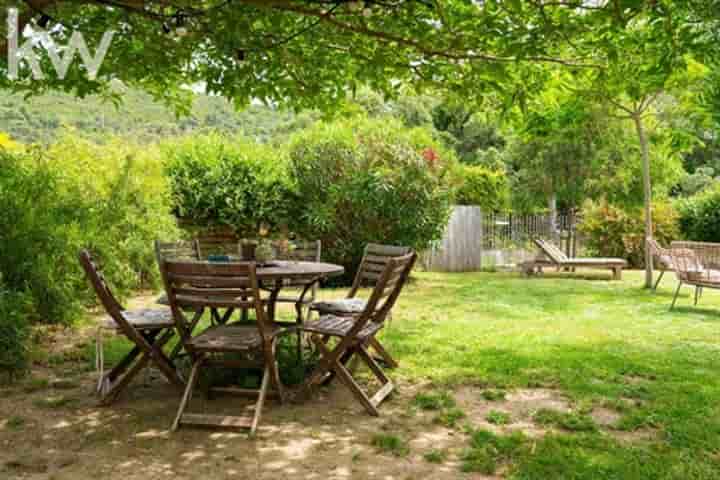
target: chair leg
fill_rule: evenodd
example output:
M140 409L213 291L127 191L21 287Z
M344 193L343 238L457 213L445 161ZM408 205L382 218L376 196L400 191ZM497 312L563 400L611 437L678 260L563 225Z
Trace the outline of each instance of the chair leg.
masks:
M368 345L373 347L373 348L377 353L388 368L397 368L399 365L397 361L390 355L382 345L375 337L371 337L368 342Z
M188 331L191 335L194 330L202 318L205 309L201 308L196 310L194 315L189 325ZM181 339L178 339L178 342L172 350L169 357L172 362L179 354L183 348L183 343Z
M140 347L134 346L132 350L125 355L112 369L111 371L106 373L106 376L111 383L113 382L120 376L130 367L141 351Z
M295 397L296 401L306 400L311 397L319 385L323 385L328 376L333 374L332 365L327 363L325 359L321 358L319 364L315 366L310 376L306 379L301 388L297 393ZM321 338L319 335L311 335L310 340L315 346L315 350L322 356L326 356L329 350L325 344L330 338L326 335Z
M272 385L274 390L277 392L279 403L284 403L285 399L284 391L282 383L280 379L278 365L276 358L277 339L275 339L272 344L271 349L271 356L265 356L265 367L269 372Z
M175 431L179 428L183 414L192 396L192 392L196 384L199 377L199 370L204 360L203 356L200 358L196 359L193 365L189 379L178 410L177 415L171 427L171 431Z
M151 345L152 351L150 355L155 364L161 372L167 379L170 383L182 389L185 385L178 373L171 359L163 352L163 346L171 339L174 334L173 330L169 329L157 342Z
M344 365L336 360L333 369L342 383L349 389L370 415L375 416L379 416L380 414L377 408L357 383Z
M233 314L235 310L234 308L227 308L225 312L220 320L221 324L224 325L229 321Z
M173 363L159 348L158 351L154 352L153 357L154 363L170 383L181 389L183 389L185 385Z
M250 429L250 437L254 436L258 426L266 396L271 375L271 372L269 366L265 366L261 383L261 387L259 393L255 406L253 417Z
M385 400L390 393L394 390L394 385L390 379L385 374L369 353L365 347L361 345L357 351L360 358L364 361L380 382L382 386L373 396L370 400L374 407L378 407L381 402Z
M661 270L660 274L654 285L652 289L654 291L656 291L659 284L662 279L665 272L665 270Z
M150 358L147 354L143 354L143 356L123 375L121 379L112 385L109 391L101 397L100 404L105 406L114 402L122 391L123 391L134 377L149 364Z
M336 358L331 365L331 369L344 385L349 389L370 415L375 416L380 416L377 407L380 401L376 402L370 399L354 379L351 374L339 358ZM332 354L325 344L318 340L316 343L324 356ZM352 348L353 352L364 347L360 345ZM377 364L373 365L379 370ZM376 371L371 366L371 370Z
M302 305L299 301L295 303L296 317L297 329L296 333L297 339L297 359L298 363L301 367L303 366L302 349L302 343L303 335L302 328L304 320L303 315L302 309Z
M681 287L683 283L681 282L679 282L677 287L675 293L673 300L670 307L670 310L673 310L674 307Z
M354 370L356 366L352 365L348 368L348 364L350 360L355 358L353 354L354 353L352 349L349 349L341 355L338 361L350 371ZM335 371L331 369L327 375L321 383L322 386L326 386L330 385L336 376ZM322 342L327 346L327 341Z

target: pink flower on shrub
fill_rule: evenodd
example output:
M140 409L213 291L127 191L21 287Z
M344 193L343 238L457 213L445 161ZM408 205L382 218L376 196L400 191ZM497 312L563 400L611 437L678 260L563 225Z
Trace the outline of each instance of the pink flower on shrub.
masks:
M429 167L434 168L439 160L439 155L430 147L423 150L422 154L427 163Z

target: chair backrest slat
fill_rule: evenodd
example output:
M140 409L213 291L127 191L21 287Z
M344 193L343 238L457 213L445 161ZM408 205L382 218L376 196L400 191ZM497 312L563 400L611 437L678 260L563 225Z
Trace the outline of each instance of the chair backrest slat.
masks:
M104 276L86 249L79 252L79 260L89 280L107 313L116 323L118 327L128 338L137 343L143 343L144 341L142 337L132 324L127 320L123 314L124 309L118 301L107 284Z
M686 281L699 280L700 276L706 271L701 260L693 249L683 248L679 248L674 246L667 251L672 267L676 274L677 278L681 281Z
M720 243L691 241L673 241L671 244L671 248L675 249L676 248L692 250L696 255L701 263L708 268L715 269L720 269Z
M286 250L286 246L284 241L276 241L272 243L276 253L278 260L289 260L300 261L319 262L321 258L321 241L319 240L312 241L298 240L289 242L293 247L290 251Z
M104 276L96 264L87 250L81 250L79 254L79 260L95 292L108 314L114 318L124 309L118 301L107 284Z
M539 238L536 238L534 241L537 246L555 263L561 263L565 262L569 260L565 253L552 243Z
M672 267L668 249L663 248L658 241L653 238L647 238L646 241L650 250L652 257L656 259L661 266L663 268L667 269Z
M185 240L169 242L156 240L155 243L156 258L181 259L200 259L199 252L199 246L196 240L185 241Z
M364 310L358 318L358 322L363 323L370 321L381 323L386 319L408 279L417 258L417 254L414 251L406 255L390 258L384 270L375 286Z
M366 245L365 254L369 256L388 257L394 257L406 255L412 251L411 247L378 244L370 243Z
M354 297L359 289L363 286L370 285L374 285L380 278L389 261L394 258L410 254L412 251L411 247L384 245L370 243L366 245L364 254L355 277L351 288L348 294L349 298Z
M240 241L237 237L231 236L201 236L196 239L199 260L206 259L211 255L240 255Z
M244 281L248 281L246 277L218 277L207 275L206 276L189 274L176 274L175 279L179 282L191 283L195 286L206 288L233 288Z

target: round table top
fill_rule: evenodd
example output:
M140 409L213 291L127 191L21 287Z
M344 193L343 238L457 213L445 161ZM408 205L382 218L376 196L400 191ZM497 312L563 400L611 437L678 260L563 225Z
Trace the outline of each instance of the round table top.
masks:
M321 262L297 261L281 261L273 261L268 265L257 265L256 274L259 279L275 279L298 278L331 277L338 276L344 273L344 266Z
M343 266L329 263L304 261L273 260L265 264L256 263L256 277L260 280L303 279L312 279L318 277L328 278L341 275L345 271ZM178 259L174 259L171 261L206 264L211 265L223 264L248 263L244 261L232 258L228 261L192 260Z

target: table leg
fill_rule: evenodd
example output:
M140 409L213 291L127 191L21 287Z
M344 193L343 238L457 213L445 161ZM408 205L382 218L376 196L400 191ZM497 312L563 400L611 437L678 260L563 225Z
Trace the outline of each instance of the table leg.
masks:
M282 287L282 280L275 280L273 287L270 291L270 295L268 299L268 306L267 311L268 319L271 323L275 321L275 315L277 299L279 295L280 291Z

